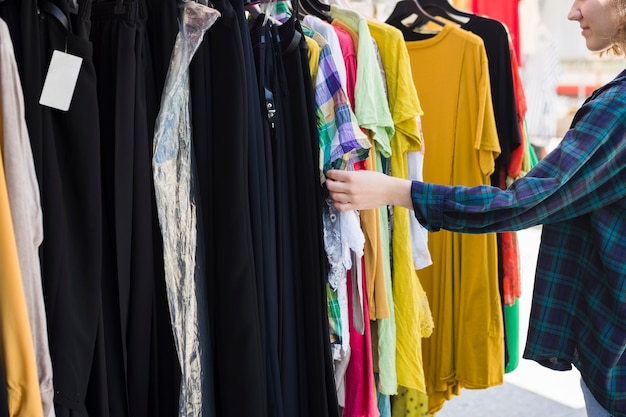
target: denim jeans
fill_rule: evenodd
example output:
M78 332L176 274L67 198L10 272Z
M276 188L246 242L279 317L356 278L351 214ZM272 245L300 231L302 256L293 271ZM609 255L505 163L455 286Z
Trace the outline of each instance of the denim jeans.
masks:
M600 405L591 392L581 377L581 387L583 392L586 409L588 417L612 417L612 415Z

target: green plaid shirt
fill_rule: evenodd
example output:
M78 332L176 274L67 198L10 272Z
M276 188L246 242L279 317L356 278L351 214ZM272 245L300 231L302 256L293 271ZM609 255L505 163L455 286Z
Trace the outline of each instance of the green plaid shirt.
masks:
M472 187L452 187L413 182L412 196L416 218L431 231L442 229L466 233L481 233L523 229L540 224L544 225L539 253L528 336L524 357L556 370L568 370L574 364L581 372L583 379L603 407L616 416L626 416L626 253L626 70L610 83L595 92L578 111L571 126L559 146L542 160L523 178L516 180L506 191L486 186Z

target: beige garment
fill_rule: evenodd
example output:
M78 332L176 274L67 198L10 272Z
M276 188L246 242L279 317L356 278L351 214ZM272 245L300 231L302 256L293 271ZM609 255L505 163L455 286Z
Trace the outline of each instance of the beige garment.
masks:
M36 177L32 151L25 121L23 95L12 44L6 24L0 20L0 98L2 105L2 134L3 140L1 145L9 203L17 248L23 288L28 310L28 316L32 335L44 413L47 417L54 416L53 400L54 394L52 376L52 367L49 350L47 327L38 250L43 240L43 224L38 182Z

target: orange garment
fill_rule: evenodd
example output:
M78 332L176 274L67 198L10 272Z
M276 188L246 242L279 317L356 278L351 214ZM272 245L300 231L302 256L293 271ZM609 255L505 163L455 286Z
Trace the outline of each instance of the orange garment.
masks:
M369 314L370 321L385 318L389 318L390 312L387 297L387 291L385 283L383 259L380 231L381 226L379 208L366 210L360 210L360 217L361 227L365 236L364 255L364 259L366 282L366 290ZM376 144L369 134L372 147L365 164L365 169L372 171L377 171L376 160Z
M434 321L433 336L423 341L423 358L430 412L435 412L442 408L445 401L460 392L461 388L485 388L503 383L504 367L504 331L498 279L498 261L496 234L471 235L442 231L429 234L428 242L433 265L420 270L420 279L429 299ZM407 42L413 76L425 116L421 117L424 136L429 140L424 162L424 180L436 184L473 186L490 183L490 175L494 172L496 159L500 151L492 105L488 64L483 41L476 35L451 25L445 25L439 33L427 39Z
M43 417L42 400L37 371L36 362L20 268L6 185L4 163L0 151L0 350L5 368L9 408L9 416L14 417ZM0 135L0 145L4 138Z

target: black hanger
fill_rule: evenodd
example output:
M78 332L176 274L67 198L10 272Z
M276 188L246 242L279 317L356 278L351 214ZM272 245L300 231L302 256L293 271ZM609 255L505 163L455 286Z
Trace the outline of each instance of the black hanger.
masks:
M419 0L420 4L424 7L430 6L434 6L440 8L441 10L453 15L470 18L476 15L457 9L447 0Z
M438 15L445 18L460 24L466 23L468 19L474 16L473 14L462 11L455 8L452 5L448 0L419 0L420 5L427 11L436 16Z
M318 0L295 0L295 3L299 4L300 7L304 13L317 17L328 22L332 20L330 17L330 6Z
M413 15L417 15L417 19L411 24L411 28L419 27L429 22L431 22L443 27L446 23L427 13L418 0L402 0L397 2L390 16L389 16L385 22L398 28L407 27L402 21Z

